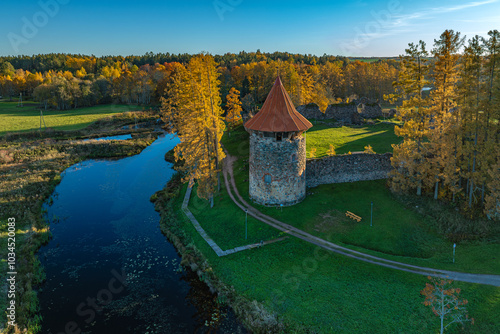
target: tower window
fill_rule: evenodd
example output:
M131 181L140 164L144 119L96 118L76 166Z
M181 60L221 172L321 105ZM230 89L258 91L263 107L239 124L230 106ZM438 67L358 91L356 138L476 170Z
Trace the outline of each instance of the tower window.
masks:
M264 177L264 182L268 184L270 184L272 182L272 178L270 174L265 174Z
M269 137L270 138L274 137L273 133L271 132L264 132L264 137Z
M276 140L278 141L282 141L282 133L277 133L276 136Z

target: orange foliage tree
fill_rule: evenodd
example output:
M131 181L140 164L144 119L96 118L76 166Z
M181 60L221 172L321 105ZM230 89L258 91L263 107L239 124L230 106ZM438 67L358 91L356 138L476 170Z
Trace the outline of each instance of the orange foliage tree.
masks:
M431 306L434 314L440 318L440 333L443 334L445 329L455 323L462 324L463 327L467 321L474 324L474 318L469 318L466 306L469 302L465 299L460 299L459 295L462 289L450 287L453 281L449 280L435 278L428 276L430 283L426 283L426 287L420 292L425 297L424 306Z

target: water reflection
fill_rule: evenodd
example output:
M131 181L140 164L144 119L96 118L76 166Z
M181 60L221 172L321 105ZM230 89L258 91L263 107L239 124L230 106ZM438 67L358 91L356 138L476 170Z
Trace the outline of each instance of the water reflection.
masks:
M163 188L174 172L171 165L164 161L164 154L178 143L178 139L169 134L161 137L139 155L118 160L91 160L70 167L63 174L63 180L57 187L53 196L53 204L47 208L53 237L49 244L41 249L40 258L47 274L47 281L42 287L40 297L43 320L43 333L106 333L244 333L243 327L234 320L232 313L220 309L213 294L196 277L194 273L184 271L180 265L180 259L174 248L161 233L159 227L159 216L149 198L155 192Z

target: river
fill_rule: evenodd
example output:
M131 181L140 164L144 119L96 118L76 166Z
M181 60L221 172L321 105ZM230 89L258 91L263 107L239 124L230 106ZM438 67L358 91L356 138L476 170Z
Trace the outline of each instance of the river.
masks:
M193 272L180 267L180 258L175 249L162 234L159 227L160 217L149 200L152 194L163 188L174 173L172 165L164 160L164 154L178 143L178 137L169 134L161 136L151 145L138 155L117 160L90 160L71 166L62 175L62 180L45 206L53 237L50 242L38 252L48 280L40 287L39 294L42 318L42 333L223 333L246 333L241 324L237 322L231 310L219 307L215 297Z

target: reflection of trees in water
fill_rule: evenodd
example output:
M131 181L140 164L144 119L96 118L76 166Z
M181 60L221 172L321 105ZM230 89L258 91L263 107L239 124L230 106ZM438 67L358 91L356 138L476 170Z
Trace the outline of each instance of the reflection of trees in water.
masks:
M186 300L196 307L197 311L193 316L194 320L198 324L195 329L195 333L217 333L223 321L227 315L220 305L217 300L217 295L211 292L207 285L204 282L200 281L196 273L186 268L186 273L180 279L189 283L190 288L186 296Z

